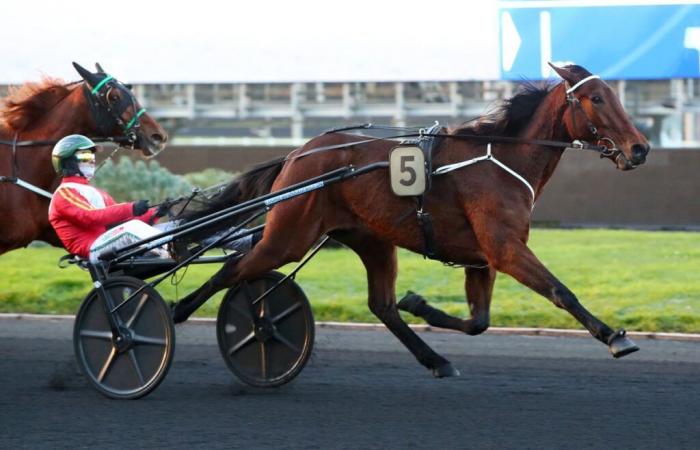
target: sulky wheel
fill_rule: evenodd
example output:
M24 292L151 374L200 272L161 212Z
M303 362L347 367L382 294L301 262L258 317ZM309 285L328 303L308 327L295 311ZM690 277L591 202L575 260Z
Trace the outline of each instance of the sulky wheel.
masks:
M314 338L314 320L310 305L302 289L291 279L286 280L256 305L252 305L253 301L285 277L279 272L270 272L261 278L244 283L228 290L220 306L217 322L217 334L219 346L223 357L231 371L243 382L258 387L274 387L287 383L297 376L307 362L312 350Z
M119 399L134 399L144 396L156 388L166 375L171 362L175 344L174 328L170 310L156 290L147 286L115 313L120 324L121 337L113 336L108 319L104 302L95 289L90 292L82 303L75 320L74 331L74 345L77 361L83 373L97 390L108 397ZM116 306L145 284L142 280L131 277L114 277L104 282L103 286Z

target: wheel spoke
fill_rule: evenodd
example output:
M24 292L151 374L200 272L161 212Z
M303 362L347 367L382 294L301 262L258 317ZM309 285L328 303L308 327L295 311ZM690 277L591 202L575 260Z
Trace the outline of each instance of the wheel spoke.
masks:
M128 320L126 323L126 328L131 328L140 314L148 298L148 294L144 293L139 300L137 305L132 315Z
M285 318L298 309L302 306L301 303L296 303L291 306L276 316L272 319L272 323L275 324L281 320Z
M239 342L234 346L230 348L227 352L229 356L232 356L241 349L253 340L255 336L255 332L251 332Z
M265 343L264 341L260 341L260 346L261 368L261 374L263 379L267 379L267 359Z
M136 358L135 352L133 348L128 351L128 353L129 359L131 363L139 382L139 386L144 386L145 384L144 378L138 362Z
M163 346L167 345L167 340L163 338L156 338L144 336L137 335L135 334L132 341L136 344L148 345Z
M281 343L283 344L293 351L298 354L302 351L295 345L282 335L279 331L275 330L273 337Z
M246 317L252 324L253 320L249 308L243 308L236 303L232 302L228 303L230 304L231 308L235 310L238 313Z
M252 291L250 286L247 281L243 281L240 286L240 291L243 295L243 299L245 303L247 303L248 308L251 319L257 315L254 306L252 302L254 301L256 297Z
M261 304L259 314L259 318L264 318L269 317L270 313L269 306L269 295L261 299ZM265 282L261 280L257 283L258 285L258 293L256 297L257 298L266 293L268 288Z
M261 303L260 308L258 315L259 318L262 319L268 316L269 312L267 298L263 298L260 303Z
M111 340L113 336L111 331L104 331L84 330L80 330L80 336L83 337L92 338L104 340Z
M107 358L104 364L97 377L98 382L102 382L107 373L111 366L117 353L116 347L112 346L110 353Z

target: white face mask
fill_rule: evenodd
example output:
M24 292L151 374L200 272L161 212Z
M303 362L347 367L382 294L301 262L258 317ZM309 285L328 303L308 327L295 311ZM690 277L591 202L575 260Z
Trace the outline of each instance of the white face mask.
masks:
M94 177L95 169L95 165L96 164L87 162L85 163L80 163L79 162L78 167L83 176L88 179L88 180L93 178Z

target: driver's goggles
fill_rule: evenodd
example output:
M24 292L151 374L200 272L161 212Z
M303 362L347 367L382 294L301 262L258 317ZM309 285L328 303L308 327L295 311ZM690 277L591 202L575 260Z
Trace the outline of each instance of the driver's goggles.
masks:
M79 151L75 153L76 158L78 162L85 163L95 163L95 158L96 160L95 153L92 151L87 150L89 151Z

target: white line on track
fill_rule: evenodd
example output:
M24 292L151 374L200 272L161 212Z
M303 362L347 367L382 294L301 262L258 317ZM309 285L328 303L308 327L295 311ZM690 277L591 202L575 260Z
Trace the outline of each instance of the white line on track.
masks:
M490 327L485 334L502 335L519 335L561 337L575 337L590 338L588 331L546 328L509 327ZM688 341L700 341L700 334L686 333L653 332L639 331L628 331L627 335L632 338L641 339ZM387 331L384 325L380 324L366 323L324 322L316 322L316 328L351 330ZM61 315L14 313L0 313L0 320L10 319L23 320L70 321L74 320L74 315ZM459 333L455 331L432 327L428 325L420 325L410 324L411 329L422 332ZM209 325L215 324L216 319L210 318L191 318L187 323Z

